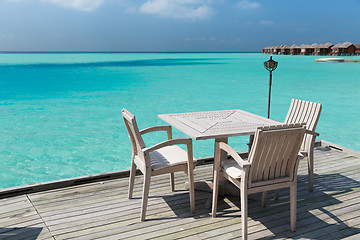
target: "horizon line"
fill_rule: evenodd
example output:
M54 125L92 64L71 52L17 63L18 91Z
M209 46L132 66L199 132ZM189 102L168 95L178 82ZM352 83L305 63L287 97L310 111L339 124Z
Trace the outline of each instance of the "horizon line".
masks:
M260 51L0 51L0 53L263 53Z

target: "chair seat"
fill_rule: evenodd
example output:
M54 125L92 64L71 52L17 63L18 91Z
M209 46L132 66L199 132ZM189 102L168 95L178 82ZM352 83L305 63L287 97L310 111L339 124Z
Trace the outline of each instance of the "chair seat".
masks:
M187 152L181 148L177 146L167 146L165 147L160 149L152 152L150 152L150 156L151 164L153 170L156 170L167 167L172 166L187 164ZM194 167L196 164L196 159L194 159Z
M228 175L233 178L237 179L241 178L242 167L233 159L226 159L221 162L221 166L226 173ZM305 157L302 155L307 155L307 152L301 152L298 154L298 158L301 159Z
M227 159L223 161L222 160L221 165L226 174L230 176L231 177L236 179L241 178L242 167L234 160L232 159Z

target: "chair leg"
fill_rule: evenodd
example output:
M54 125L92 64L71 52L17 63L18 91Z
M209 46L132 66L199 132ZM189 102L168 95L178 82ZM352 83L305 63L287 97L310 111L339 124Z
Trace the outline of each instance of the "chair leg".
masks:
M135 177L136 171L136 164L135 164L132 156L131 168L130 171L129 184L128 195L128 199L131 199L133 194L133 190Z
M267 196L267 192L262 192L262 200L261 205L264 209L266 206Z
M291 187L290 185L290 209L291 231L296 231L296 227L297 209L297 185L295 181Z
M219 173L218 182L218 190L220 191L217 193L224 197L225 195L226 190L225 192L225 190L227 186L226 181L227 181L225 177L224 177L222 173L223 172Z
M213 189L212 202L212 217L216 217L217 206L218 198L219 182L220 172L214 169Z
M171 191L174 192L175 190L174 175L174 173L170 173L170 179Z
M192 167L188 169L189 186L190 203L190 209L193 214L195 211L195 201L194 184L194 175Z
M313 192L313 182L314 166L314 161L313 154L314 156L313 148L310 148L312 149L308 151L307 161L308 160L308 190L309 192Z
M274 200L278 200L279 199L279 195L280 189L276 189L274 192Z
M241 216L242 234L242 238L243 240L247 240L247 226L248 208L248 202L247 189L243 187L242 186L241 193L241 212Z
M146 171L144 175L143 193L142 199L141 216L141 221L143 221L145 220L147 205L148 201L149 189L150 189L151 173L150 171Z

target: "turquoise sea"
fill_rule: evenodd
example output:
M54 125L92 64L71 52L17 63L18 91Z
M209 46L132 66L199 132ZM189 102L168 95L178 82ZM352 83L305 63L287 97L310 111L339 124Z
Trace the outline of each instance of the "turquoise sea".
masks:
M130 144L120 112L123 106L135 114L140 128L166 124L156 115L166 113L232 109L242 109L265 117L267 113L268 81L268 73L263 66L263 62L269 59L269 55L257 53L37 53L0 53L0 188L16 186L129 168L131 153ZM280 66L273 73L271 112L271 118L281 121L285 118L292 98L323 103L323 109L317 129L320 134L319 138L360 151L359 125L360 113L360 63L316 63L314 56L273 56ZM203 157L213 155L213 140L194 141L194 157ZM230 138L230 144L240 151L245 150L247 137ZM166 136L154 134L145 139L149 146L159 141L164 140ZM184 134L174 129L174 137L187 137Z

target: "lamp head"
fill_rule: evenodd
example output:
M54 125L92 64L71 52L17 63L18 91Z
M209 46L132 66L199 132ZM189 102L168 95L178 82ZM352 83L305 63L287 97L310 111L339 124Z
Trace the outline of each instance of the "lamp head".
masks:
M270 59L268 61L264 62L264 66L266 69L267 70L270 72L274 71L277 67L278 66L278 62L274 61L272 58L272 56L270 56Z

